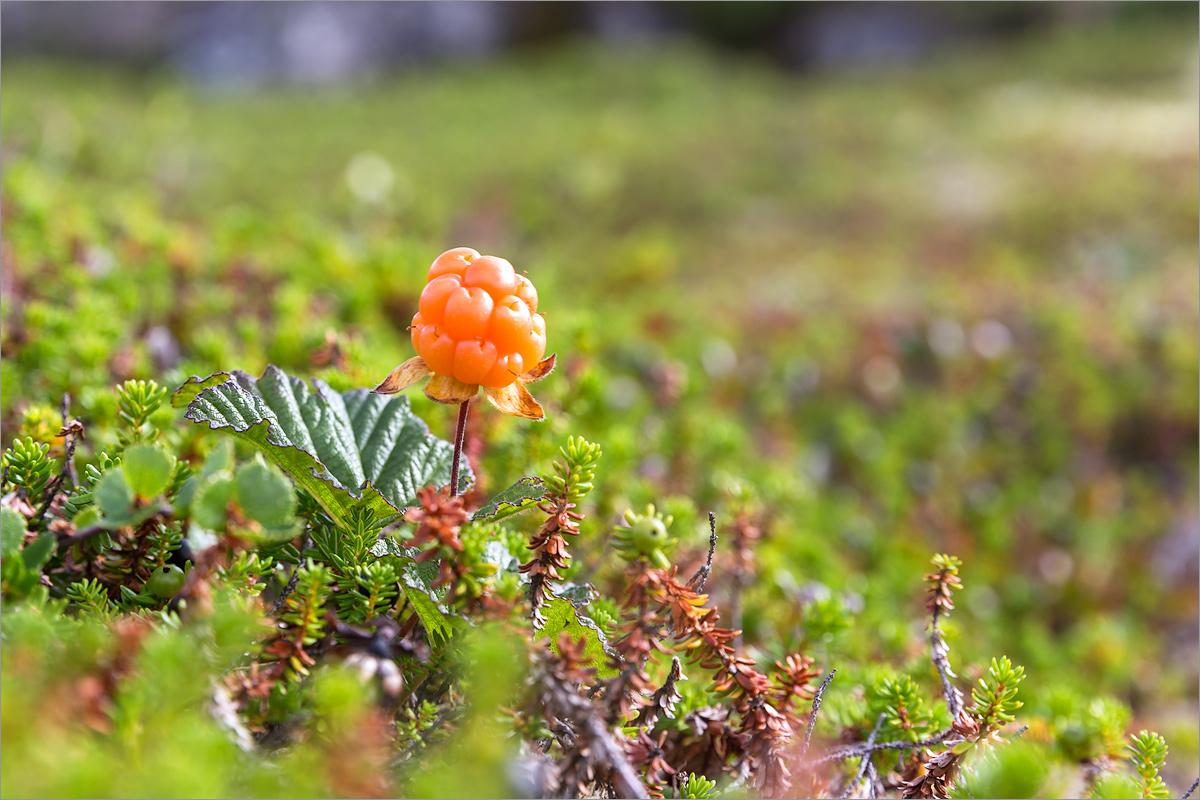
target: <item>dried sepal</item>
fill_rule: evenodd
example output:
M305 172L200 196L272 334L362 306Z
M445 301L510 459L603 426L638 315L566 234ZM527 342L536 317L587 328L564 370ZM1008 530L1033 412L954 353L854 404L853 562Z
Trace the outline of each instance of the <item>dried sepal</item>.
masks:
M556 364L556 354L552 354L540 362L534 367L519 376L518 381L526 384L536 382L548 376L553 370Z
M519 380L501 389L484 388L485 395L495 408L507 414L536 421L542 421L545 417L544 410L528 391L522 381Z
M414 356L393 370L372 392L378 394L394 394L404 390L432 374L431 370L420 356Z
M447 376L433 373L425 387L425 393L428 398L439 403L453 405L458 405L469 400L477 394L479 388L477 385L464 383L451 376Z

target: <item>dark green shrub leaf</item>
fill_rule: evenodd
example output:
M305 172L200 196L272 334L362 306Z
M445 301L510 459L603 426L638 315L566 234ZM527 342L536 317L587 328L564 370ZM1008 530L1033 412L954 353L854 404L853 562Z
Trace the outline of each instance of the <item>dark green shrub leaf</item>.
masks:
M175 465L175 458L157 445L147 444L139 444L128 447L124 453L121 467L129 488L140 498L152 498L163 494L169 487Z
M338 394L322 381L314 380L312 389L303 381L270 366L259 380L240 372L190 380L176 393L174 404L187 403L187 419L225 431L253 444L311 494L334 519L344 524L351 508L363 506L382 520L390 520L415 499L418 487L448 484L453 446L431 435L423 422L412 413L407 397L375 395L363 389Z
M126 601L139 606L150 607L159 605L160 599L147 592L135 592L126 586L121 586L120 589L122 596Z
M492 498L487 504L472 515L472 520L481 521L495 521L503 519L533 506L545 496L545 489L542 479L535 477L524 477Z

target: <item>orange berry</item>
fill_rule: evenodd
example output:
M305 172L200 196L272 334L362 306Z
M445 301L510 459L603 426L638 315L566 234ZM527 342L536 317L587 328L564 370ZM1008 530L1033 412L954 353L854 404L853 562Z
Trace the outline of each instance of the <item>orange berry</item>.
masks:
M536 290L527 277L516 274L508 260L492 256L484 256L469 248L455 248L440 255L430 268L428 282L421 295L418 312L413 316L411 336L414 347L430 370L440 375L451 376L464 383L499 389L509 385L541 360L546 346L544 318L536 313L538 299Z
M480 257L480 253L470 248L462 247L449 250L440 255L432 264L427 276L427 281L432 281L437 277L448 274L454 274L462 277L470 263Z
M496 345L501 353L517 352L529 338L532 327L531 315L527 305L519 298L509 295L497 303L491 318L488 336Z
M436 373L444 375L453 375L453 370L456 341L448 335L439 332L437 326L428 324L423 327L419 341L418 352L431 370Z
M410 334L413 347L419 352L420 348L419 346L420 336L424 327L424 319L422 314L419 312L414 315L410 329Z
M451 293L446 303L443 321L447 332L459 341L471 338L482 337L487 333L488 325L495 305L491 295L485 289L477 288L459 287Z
M544 316L535 314L532 319L531 330L529 337L520 349L525 364L531 367L537 364L543 357L546 345Z
M517 288L515 294L527 304L532 313L536 313L538 305L538 296L535 288L530 280L526 276L517 276Z
M443 320L445 307L451 294L461 286L461 278L456 275L443 275L429 282L422 292L419 303L420 312L425 321L436 324Z
M507 358L507 365L508 371L518 377L526 371L526 363L520 353L510 353Z
M459 342L455 350L454 363L454 377L463 383L472 384L480 384L494 364L497 358L496 346L492 342L484 340L469 340Z
M496 299L512 294L517 288L516 274L510 263L506 260L492 256L480 256L471 263L464 274L464 286L483 288Z
M503 388L513 383L521 373L519 369L520 355L506 355L498 358L485 376L479 383L488 388ZM510 365L510 359L517 359L517 365Z

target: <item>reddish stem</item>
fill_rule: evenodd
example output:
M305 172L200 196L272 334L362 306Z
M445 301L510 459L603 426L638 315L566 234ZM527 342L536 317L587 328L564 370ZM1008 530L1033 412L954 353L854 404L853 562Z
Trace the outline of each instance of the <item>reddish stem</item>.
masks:
M465 439L465 431L469 404L470 400L465 400L460 405L454 441L454 453L451 471L450 491L451 496L459 495L459 466Z

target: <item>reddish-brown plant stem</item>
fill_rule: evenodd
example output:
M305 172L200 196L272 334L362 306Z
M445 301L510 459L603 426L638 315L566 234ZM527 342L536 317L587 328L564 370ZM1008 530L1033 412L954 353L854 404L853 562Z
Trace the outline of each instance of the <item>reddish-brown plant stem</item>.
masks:
M459 468L465 437L466 424L470 399L460 403L454 442L454 452L451 470L450 493L452 497L460 494L459 479Z

